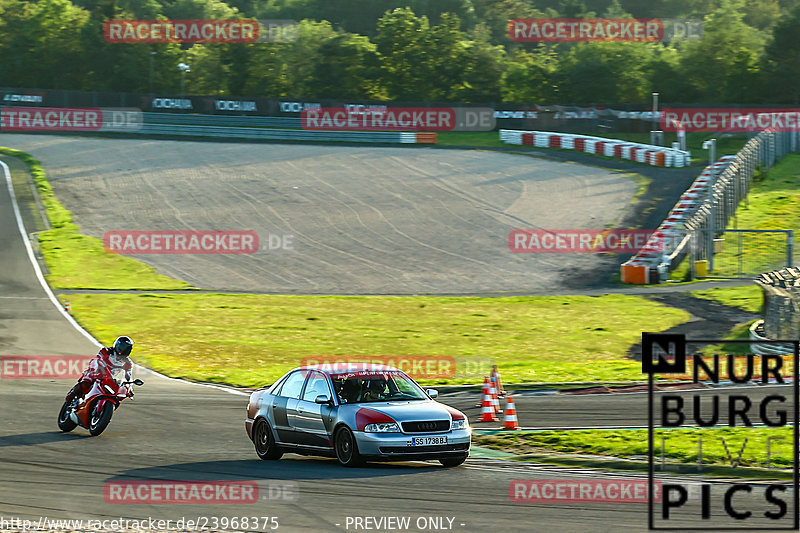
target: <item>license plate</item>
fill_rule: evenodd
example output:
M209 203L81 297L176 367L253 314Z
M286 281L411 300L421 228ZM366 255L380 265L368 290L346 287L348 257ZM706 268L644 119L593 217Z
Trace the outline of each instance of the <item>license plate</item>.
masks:
M415 446L438 445L447 444L449 438L445 436L439 437L416 437L411 439L411 446Z

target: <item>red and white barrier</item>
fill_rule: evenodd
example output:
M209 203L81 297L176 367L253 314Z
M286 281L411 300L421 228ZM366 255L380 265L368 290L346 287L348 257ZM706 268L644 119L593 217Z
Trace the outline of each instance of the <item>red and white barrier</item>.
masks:
M706 197L711 177L712 166L708 166L704 170L681 197L645 246L627 262L621 265L621 277L623 283L638 284L645 284L659 281L662 271L666 272L665 256L669 256L677 247L685 236L683 229L683 223L700 205ZM716 173L721 173L735 156L729 155L721 157L713 166Z
M533 146L541 148L560 148L626 159L655 166L670 167L682 167L688 165L690 156L689 152L665 147L635 143L614 139L581 135L550 132L511 130L500 129L500 141L510 144Z

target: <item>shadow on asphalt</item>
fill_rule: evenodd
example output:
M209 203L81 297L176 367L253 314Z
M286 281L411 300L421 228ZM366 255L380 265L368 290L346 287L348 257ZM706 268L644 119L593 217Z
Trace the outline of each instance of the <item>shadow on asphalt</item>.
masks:
M243 479L250 480L269 479L292 480L343 479L372 478L398 475L419 474L428 472L444 470L443 466L419 462L377 463L367 463L365 467L354 468L342 467L335 459L317 458L308 458L290 455L280 460L272 461L263 461L259 459L246 460L212 461L185 463L125 470L106 481L157 480L205 481Z
M43 444L78 440L88 438L91 436L74 433L65 433L58 431L52 431L50 432L45 432L0 436L0 447L15 446L29 446Z

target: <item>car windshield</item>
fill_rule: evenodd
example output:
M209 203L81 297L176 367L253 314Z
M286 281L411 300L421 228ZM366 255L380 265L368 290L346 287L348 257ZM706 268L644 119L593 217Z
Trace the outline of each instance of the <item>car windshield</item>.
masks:
M427 400L427 396L421 388L408 376L400 371L386 371L378 372L368 371L337 374L331 376L335 390L340 402L344 404L375 402Z

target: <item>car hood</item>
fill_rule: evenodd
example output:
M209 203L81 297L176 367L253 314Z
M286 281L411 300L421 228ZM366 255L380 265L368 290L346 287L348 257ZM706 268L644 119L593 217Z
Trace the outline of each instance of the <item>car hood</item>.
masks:
M399 422L412 421L443 420L451 420L450 408L434 401L399 401L397 402L373 402L356 404L358 407L370 409L385 414Z

